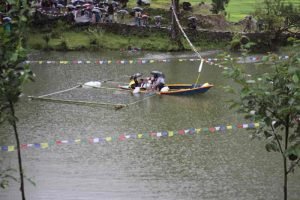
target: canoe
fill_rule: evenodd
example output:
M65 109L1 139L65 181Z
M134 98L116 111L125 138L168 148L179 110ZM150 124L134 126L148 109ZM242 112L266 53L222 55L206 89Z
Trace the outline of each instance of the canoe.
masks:
M189 95L203 93L207 92L213 85L211 84L206 83L204 84L199 84L195 86L194 84L167 84L168 88L169 86L169 91L163 92L157 92L158 94L163 95ZM119 86L119 88L127 90L133 90L127 85L125 86ZM141 92L143 93L145 93L148 91L142 88Z
M165 92L158 92L162 95L189 95L203 93L207 92L213 85L206 83L204 84L199 84L195 86L194 84L167 84L168 88L169 86L169 91Z

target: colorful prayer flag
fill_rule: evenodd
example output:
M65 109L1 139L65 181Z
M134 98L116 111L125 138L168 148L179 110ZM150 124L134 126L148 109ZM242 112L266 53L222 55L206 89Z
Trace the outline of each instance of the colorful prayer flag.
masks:
M7 151L10 152L14 151L15 149L15 147L13 146L8 146L8 147Z
M49 147L48 143L41 143L40 147L41 145L41 149L42 147L44 149Z

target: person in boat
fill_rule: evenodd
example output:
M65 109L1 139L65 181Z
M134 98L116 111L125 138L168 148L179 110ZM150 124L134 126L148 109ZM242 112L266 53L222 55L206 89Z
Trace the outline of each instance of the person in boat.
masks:
M131 89L135 89L135 87L138 87L138 83L139 85L137 78L138 77L131 76L130 79L129 86Z
M129 86L131 89L135 89L136 87L140 87L141 85L141 81L139 80L138 82L138 78L142 76L142 75L141 73L137 73L135 74L130 77L130 81Z
M154 80L155 80L153 84L153 89L156 90L161 91L162 88L165 87L165 79L163 75L154 74Z

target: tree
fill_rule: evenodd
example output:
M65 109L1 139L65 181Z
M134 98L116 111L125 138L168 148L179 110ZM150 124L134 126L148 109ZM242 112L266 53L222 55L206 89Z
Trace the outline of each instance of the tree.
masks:
M260 4L256 4L258 5L255 9L254 13L255 17L264 22L266 31L274 31L277 35L294 27L300 27L300 5L298 8L291 3L287 3L283 0L265 0Z
M26 58L26 52L24 48L26 39L26 25L29 18L29 11L28 7L27 0L7 0L6 2L10 4L10 10L4 15L9 15L13 20L14 22L12 30L8 31L1 29L0 32L0 102L0 123L1 123L7 120L13 129L14 134L16 141L16 145L18 156L18 160L20 180L20 188L22 195L22 200L25 200L24 179L24 175L22 165L22 161L19 136L17 128L17 119L15 111L15 105L18 101L22 90L22 85L28 80L33 80L33 75L28 66L20 65Z
M281 155L283 163L283 174L284 180L283 184L284 200L287 200L287 185L288 175L293 172L296 166L299 166L300 158L300 73L300 54L292 55L288 60L284 61L278 59L278 56L270 56L263 58L267 63L272 65L272 71L256 77L253 77L253 80L247 80L249 77L239 67L235 66L230 67L224 72L226 76L232 79L241 86L240 92L227 86L226 90L237 94L237 99L231 101L232 105L232 108L237 107L239 112L243 113L246 119L262 122L264 125L251 135L255 138L264 138L266 142L265 146L267 151L272 151L279 152Z
M212 0L212 5L211 12L215 14L217 14L222 11L225 11L225 7L229 2L229 0Z

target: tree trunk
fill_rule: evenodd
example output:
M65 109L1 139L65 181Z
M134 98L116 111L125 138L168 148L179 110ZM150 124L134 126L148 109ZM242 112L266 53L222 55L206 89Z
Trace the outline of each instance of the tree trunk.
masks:
M22 200L25 200L25 196L24 181L24 177L22 164L22 160L20 146L20 142L15 119L15 113L14 106L12 101L9 101L11 113L13 118L14 118L11 123L11 124L13 127L16 141L17 145L16 146L18 154L19 173L20 175L20 188L22 196Z
M285 155L283 155L284 165L284 189L283 187L284 191L284 200L287 200L287 186L288 188L287 183L288 178L287 175L288 175L287 168L287 159ZM286 117L285 138L285 151L287 150L288 146L289 129L289 116Z
M284 191L284 200L287 200L287 160L285 156L284 156L283 160L284 158L284 189L283 187Z

